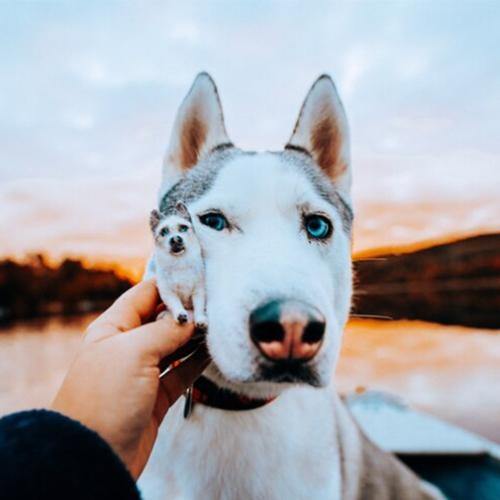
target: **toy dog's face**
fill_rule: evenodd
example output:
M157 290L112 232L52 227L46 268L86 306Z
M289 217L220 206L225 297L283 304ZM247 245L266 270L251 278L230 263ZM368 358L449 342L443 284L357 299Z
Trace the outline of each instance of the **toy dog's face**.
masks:
M151 214L150 223L152 229L156 244L174 256L181 256L196 240L190 220L178 215L173 215L165 216L161 214L156 210L153 210Z

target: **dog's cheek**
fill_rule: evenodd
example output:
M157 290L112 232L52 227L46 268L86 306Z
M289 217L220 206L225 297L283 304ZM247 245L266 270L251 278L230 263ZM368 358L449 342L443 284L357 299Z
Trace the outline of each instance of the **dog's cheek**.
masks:
M218 272L207 274L207 310L209 326L207 340L210 354L218 368L226 378L233 380L244 380L250 377L252 373L252 366L251 345L248 332L244 331L245 320L242 316L244 308L238 304L234 294L225 293L224 279L217 279Z
M352 291L352 278L350 254L346 242L337 240L335 245L330 248L330 254L326 261L326 267L321 274L325 279L322 283L321 289L322 293L318 295L323 305L327 323L327 333L323 344L324 356L318 362L318 367L320 363L325 377L330 377L335 368L340 350L343 332L349 314Z
M340 233L335 235L335 239L331 254L332 270L332 276L334 288L334 307L337 315L336 319L340 328L344 328L350 309L352 297L352 271L351 244L350 240L345 233Z
M316 368L320 386L323 387L327 386L332 382L339 355L342 335L336 328L330 328L327 334L323 348L317 361Z
M235 382L248 380L253 375L253 366L249 348L241 345L237 338L231 337L228 331L222 331L216 328L210 327L209 333L207 339L209 351L213 361L223 376L228 380ZM235 328L232 332L236 332Z

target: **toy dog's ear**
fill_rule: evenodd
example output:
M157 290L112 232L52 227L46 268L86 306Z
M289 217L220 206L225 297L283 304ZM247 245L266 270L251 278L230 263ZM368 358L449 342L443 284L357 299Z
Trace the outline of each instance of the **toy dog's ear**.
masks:
M152 231L154 232L158 226L161 216L160 212L155 209L151 211L150 216L150 226Z
M182 217L186 219L190 222L192 222L191 216L186 205L181 201L180 201L176 204L175 208L178 214Z

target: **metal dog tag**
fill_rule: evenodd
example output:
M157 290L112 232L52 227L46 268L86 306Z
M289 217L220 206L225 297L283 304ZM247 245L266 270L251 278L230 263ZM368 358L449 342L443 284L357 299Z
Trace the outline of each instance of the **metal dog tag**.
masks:
M193 405L192 396L192 391L193 389L191 385L186 391L184 397L185 395L185 402L183 415L185 419L189 418L192 412Z

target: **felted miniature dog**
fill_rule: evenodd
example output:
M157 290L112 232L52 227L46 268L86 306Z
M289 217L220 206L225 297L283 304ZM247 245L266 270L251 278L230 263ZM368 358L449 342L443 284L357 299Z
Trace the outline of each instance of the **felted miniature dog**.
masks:
M153 233L155 244L153 259L154 272L161 299L178 323L183 324L190 320L188 311L192 311L194 321L197 328L206 329L204 267L201 249L198 239L194 231L189 213L183 203L178 203L175 212L169 215L164 215L155 209L150 214L150 226Z

